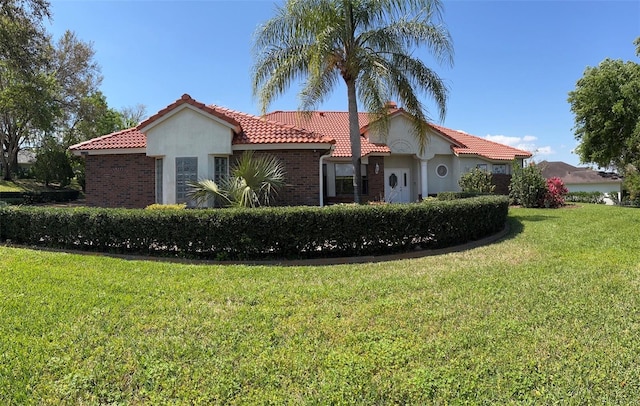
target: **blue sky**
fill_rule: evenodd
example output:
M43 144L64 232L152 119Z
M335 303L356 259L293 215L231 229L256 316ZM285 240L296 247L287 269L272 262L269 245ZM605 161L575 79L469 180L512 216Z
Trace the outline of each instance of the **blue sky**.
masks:
M579 158L571 152L577 144L573 134L573 117L566 99L587 66L596 66L605 58L640 61L636 56L632 41L640 35L640 0L616 1L521 1L455 0L445 2L444 19L453 39L455 54L453 67L432 65L446 82L450 90L445 121L439 123L435 106L429 102L431 115L438 124L536 152L534 160L560 160L576 165ZM273 15L275 1L134 1L52 0L53 19L48 28L56 39L66 30L74 30L82 41L92 42L104 77L101 88L110 106L117 109L142 103L152 115L185 93L206 104L216 104L252 114L260 114L258 104L251 91L252 37L256 27ZM268 110L294 110L298 107L297 88L293 88L274 103ZM320 109L346 111L346 90L338 87ZM431 60L422 49L415 54L424 53L426 62Z

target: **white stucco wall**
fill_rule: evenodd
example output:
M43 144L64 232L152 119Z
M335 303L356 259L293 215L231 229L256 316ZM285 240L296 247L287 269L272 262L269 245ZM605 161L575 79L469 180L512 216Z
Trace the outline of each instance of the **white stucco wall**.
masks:
M211 178L213 174L211 162L214 156L228 156L232 154L232 144L233 130L229 124L215 117L185 105L185 107L176 111L146 131L147 139L147 156L162 157L163 161L163 194L162 203L171 204L176 202L175 171L176 157L196 157L198 161L198 178Z
M435 194L448 191L457 191L460 189L458 183L459 178L455 172L453 163L454 159L454 155L437 155L428 162L428 178L429 194ZM441 177L436 173L437 169L441 165L446 166L448 172L445 177Z
M603 183L593 183L591 184L565 184L569 192L600 192L605 194L609 193L613 191L617 192L621 192L621 184Z

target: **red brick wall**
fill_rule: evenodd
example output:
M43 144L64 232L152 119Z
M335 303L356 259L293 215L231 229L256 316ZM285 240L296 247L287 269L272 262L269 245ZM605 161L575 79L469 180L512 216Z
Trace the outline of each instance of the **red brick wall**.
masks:
M268 151L256 151L255 155L266 153L274 156L281 160L284 165L286 186L280 190L274 201L273 205L285 206L300 205L319 205L319 159L327 150L272 150ZM242 151L236 151L230 161L232 167L237 159L242 155Z
M367 196L363 196L363 201L384 201L384 157L368 157L367 175L369 184L369 192ZM378 164L378 174L375 173L376 164Z
M492 174L492 184L496 186L494 192L496 194L505 195L509 195L509 187L511 179L511 175L505 174Z
M86 170L86 200L88 205L106 207L143 208L155 202L155 158L148 157L144 154L122 154L118 155L89 155L85 156Z

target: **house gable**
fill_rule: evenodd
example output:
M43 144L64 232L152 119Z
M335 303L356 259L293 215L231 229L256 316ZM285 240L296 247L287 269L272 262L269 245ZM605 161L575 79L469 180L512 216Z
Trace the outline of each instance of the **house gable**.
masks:
M196 156L202 153L228 155L232 154L232 142L235 128L228 123L206 112L185 104L181 106L165 117L143 131L146 135L146 151L148 156Z
M392 154L414 154L423 159L429 159L437 155L452 155L452 142L435 131L431 130L427 130L427 142L421 155L420 150L420 143L415 135L415 131L412 121L404 114L396 114L390 119L388 130L386 134L374 126L365 127L365 134L372 143L379 144L386 144L389 148Z

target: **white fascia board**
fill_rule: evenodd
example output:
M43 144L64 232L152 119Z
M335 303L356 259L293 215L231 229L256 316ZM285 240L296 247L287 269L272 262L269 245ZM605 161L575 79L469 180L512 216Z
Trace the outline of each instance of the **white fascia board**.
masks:
M175 115L186 109L189 109L202 115L227 127L235 132L239 129L237 127L203 110L189 104L185 103L177 107L163 116L154 121L148 125L144 127L139 129L139 131L145 134L147 131L169 119Z
M278 143L276 144L236 144L232 145L232 150L236 151L255 150L307 150L322 149L329 150L333 144L323 143Z
M127 148L125 149L113 149L91 150L74 150L73 153L75 156L92 155L115 155L138 154L146 154L146 148Z

